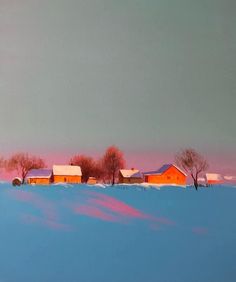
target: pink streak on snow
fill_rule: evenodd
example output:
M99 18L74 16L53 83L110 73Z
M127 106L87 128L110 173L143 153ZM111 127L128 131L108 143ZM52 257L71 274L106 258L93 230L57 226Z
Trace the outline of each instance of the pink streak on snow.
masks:
M103 211L97 207L95 207L87 205L82 205L74 208L74 212L80 214L96 218L100 219L104 221L116 222L120 221L118 217L114 216Z
M153 222L157 222L161 224L172 226L176 225L176 222L173 221L165 217L151 217L151 218Z
M151 227L155 226L155 229L158 229L159 225L167 225L172 226L176 223L165 217L155 217L151 215L145 213L121 201L109 196L92 191L85 191L84 194L89 197L86 199L85 204L81 205L77 205L73 206L73 210L75 213L84 215L100 219L105 221L118 222L125 224L127 224L127 219L131 220L134 219L138 219L147 221L151 223Z
M70 228L69 227L60 223L59 222L59 218L58 213L53 203L45 199L34 193L30 192L23 191L19 191L15 190L17 191L12 192L14 191L9 192L11 196L18 200L19 201L27 203L34 206L35 208L40 210L42 214L43 218L39 219L41 218L32 215L28 216L29 222L37 222L54 229L68 230Z
M96 205L103 207L111 211L123 216L126 216L130 217L143 219L150 218L150 216L145 214L138 210L114 198L109 196L100 194L95 192L89 192L87 193L91 195L97 197L97 199L89 199L89 202Z
M192 227L192 232L198 235L204 235L208 234L208 229L204 227L194 227L193 229Z
M20 201L29 203L33 205L35 207L41 210L42 214L49 220L58 220L58 215L56 210L52 203L45 199L39 196L35 193L23 191L15 191L12 194L16 199Z
M25 223L30 224L34 223L48 227L48 228L56 230L70 231L73 229L69 226L64 224L51 220L29 214L23 214L22 213L21 218Z

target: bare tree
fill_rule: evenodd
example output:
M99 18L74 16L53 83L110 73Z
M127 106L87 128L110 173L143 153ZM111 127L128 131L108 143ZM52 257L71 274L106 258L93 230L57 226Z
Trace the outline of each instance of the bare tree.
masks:
M3 170L6 168L6 160L2 157L0 155L0 174L2 171Z
M83 155L76 155L71 158L70 163L72 165L77 165L81 167L82 175L82 182L86 183L91 176L95 176L95 162L93 159L93 158Z
M103 158L99 159L95 162L94 172L94 176L95 176L97 180L100 180L105 183L106 181L106 172L104 167Z
M199 174L207 170L208 166L208 164L205 158L199 153L193 149L192 148L188 148L183 150L176 154L175 159L177 165L182 168L185 172L190 174L193 180L195 187L197 191L199 185L198 182L198 178Z
M28 172L32 169L36 169L45 167L45 163L44 162L41 158L34 156L30 155L27 153L16 153L10 157L10 159L5 162L5 166L6 170L11 171L17 171L17 173L21 176L22 180L22 184L24 184L25 178Z
M114 185L115 181L115 179L117 176L120 169L124 167L125 163L124 156L123 158L123 153L115 146L110 146L106 151L103 158L103 164L104 170L109 181Z
M2 157L0 155L0 169L1 169L5 168L6 164L6 160Z

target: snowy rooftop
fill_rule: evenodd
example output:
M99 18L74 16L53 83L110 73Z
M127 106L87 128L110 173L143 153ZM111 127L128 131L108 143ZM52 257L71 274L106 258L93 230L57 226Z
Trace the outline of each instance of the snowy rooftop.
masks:
M82 174L80 166L64 165L53 165L53 174L56 175L60 175L77 176L82 176Z
M157 170L153 171L144 172L145 175L160 175L167 171L169 168L173 166L183 174L186 176L187 176L185 172L180 169L180 168L173 164L164 164L162 167Z
M50 169L33 169L29 171L26 177L29 178L50 178L52 174L52 170Z
M224 179L228 181L232 181L236 180L236 176L233 176L228 175L224 176Z
M221 175L217 173L206 173L206 179L209 180L218 181L222 181L223 179Z
M134 177L135 178L142 178L142 175L139 170L133 169L127 170L129 169L121 169L120 172L123 177L128 178Z
M19 177L14 177L13 180L20 180L18 181L22 182L22 179Z

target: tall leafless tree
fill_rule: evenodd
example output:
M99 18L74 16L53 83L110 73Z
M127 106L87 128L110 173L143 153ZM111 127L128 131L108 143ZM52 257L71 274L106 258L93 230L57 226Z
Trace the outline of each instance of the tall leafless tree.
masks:
M115 180L117 176L120 169L124 167L125 163L124 156L123 158L123 154L116 146L112 146L108 148L107 149L103 158L103 164L104 170L108 179L112 184L113 185L115 184Z
M0 169L5 168L6 162L6 160L2 157L0 155Z
M208 166L209 166L205 158L199 153L195 150L191 148L189 148L183 150L176 154L175 158L176 164L192 177L194 184L194 186L197 190L199 185L198 180L199 174L207 170Z
M82 182L86 183L91 176L95 176L95 162L92 157L84 156L86 155L76 155L71 158L70 163L72 165L77 165L81 167L82 175Z
M32 169L44 168L45 167L45 163L41 158L34 156L30 155L27 153L17 153L13 155L5 162L5 167L7 171L17 171L17 173L21 176L22 180L22 184L24 184L27 173Z
M106 173L103 163L103 158L99 158L101 159L96 160L94 170L94 175L96 178L96 179L101 181L105 183Z

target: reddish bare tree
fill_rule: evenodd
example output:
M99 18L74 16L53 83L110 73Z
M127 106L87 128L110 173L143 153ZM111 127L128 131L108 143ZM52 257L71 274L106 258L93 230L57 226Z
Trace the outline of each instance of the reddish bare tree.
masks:
M94 173L94 178L95 176L97 180L101 180L101 181L105 182L105 179L106 173L104 169L103 163L103 159L100 159L95 162Z
M190 174L193 180L195 187L197 191L199 185L198 182L198 178L199 174L207 170L208 166L208 164L205 158L199 153L193 149L192 148L188 148L183 150L176 154L175 158L176 164L182 168L185 172Z
M16 153L10 157L10 159L5 162L5 166L6 170L11 171L17 171L17 173L21 176L22 180L22 184L24 184L25 178L28 172L32 169L44 168L45 167L45 163L41 158L34 156L30 155L27 153Z
M107 149L103 158L103 164L104 170L108 179L112 184L113 186L115 183L115 179L118 175L119 170L123 168L125 164L125 160L124 159L123 154L116 146L112 146L108 148Z
M5 168L6 164L6 160L2 157L0 155L0 169Z
M6 160L2 157L0 155L0 172L1 174L2 170L6 168Z
M82 182L86 183L88 181L89 177L91 177L95 176L95 165L96 165L94 160L93 159L93 158L83 155L76 155L71 158L70 163L72 165L76 165L81 167L82 175Z

